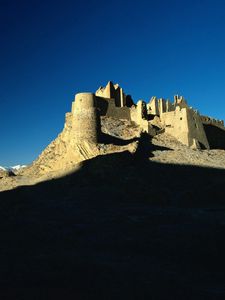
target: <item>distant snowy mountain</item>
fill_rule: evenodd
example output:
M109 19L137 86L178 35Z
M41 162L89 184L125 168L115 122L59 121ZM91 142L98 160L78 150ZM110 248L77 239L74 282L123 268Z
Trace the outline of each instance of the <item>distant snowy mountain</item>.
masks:
M18 170L22 168L25 168L27 166L25 165L15 165L17 166L12 166L8 169L14 170Z
M10 170L14 171L18 171L19 169L24 168L27 166L25 165L14 165L16 166L4 167L0 166L0 170L5 171Z

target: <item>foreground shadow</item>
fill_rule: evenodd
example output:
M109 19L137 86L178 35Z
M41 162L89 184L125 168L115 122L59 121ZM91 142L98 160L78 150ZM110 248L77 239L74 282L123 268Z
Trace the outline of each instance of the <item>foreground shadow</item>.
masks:
M206 133L207 138L211 149L225 149L225 130L220 128L216 126L204 124L204 129Z
M225 296L224 285L224 259L225 245L224 241L225 227L224 213L225 203L225 170L161 164L150 162L148 158L154 146L143 136L138 150L135 156L127 152L96 157L85 162L80 170L65 177L28 187L21 187L11 191L0 193L1 231L0 266L0 285L5 293L5 297L9 294L14 297L14 291L23 295L48 287L55 296L64 295L69 298L84 299L100 298L105 299L169 299L187 299L221 299Z
M138 138L134 138L126 140L120 138L101 132L100 136L99 137L99 141L98 141L99 143L108 144L113 144L119 146L124 146L129 144L138 140Z

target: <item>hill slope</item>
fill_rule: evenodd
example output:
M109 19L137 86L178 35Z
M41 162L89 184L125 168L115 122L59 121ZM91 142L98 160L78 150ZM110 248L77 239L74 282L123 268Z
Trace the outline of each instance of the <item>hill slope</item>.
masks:
M9 191L0 193L1 230L0 277L1 294L9 287L5 294L13 296L21 294L23 298L39 291L50 290L55 297L67 296L67 298L89 299L96 295L100 298L117 299L121 298L138 299L152 298L165 299L169 295L182 299L217 299L225 297L224 282L224 258L225 245L224 240L225 228L224 224L225 196L225 170L200 167L157 163L149 160L149 140L142 136L135 154L124 152L100 156L83 162L79 169L64 177L40 183L34 186L22 187ZM152 151L159 151L160 146L152 146Z

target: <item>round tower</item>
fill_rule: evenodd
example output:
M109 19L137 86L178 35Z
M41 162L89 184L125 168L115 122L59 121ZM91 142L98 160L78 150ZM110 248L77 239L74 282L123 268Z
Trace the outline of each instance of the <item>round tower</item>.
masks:
M72 124L74 135L75 133L75 137L78 141L87 140L97 144L98 139L101 129L100 120L100 116L97 109L96 104L96 99L94 93L80 93L75 95L75 102L73 102L72 106L73 126Z

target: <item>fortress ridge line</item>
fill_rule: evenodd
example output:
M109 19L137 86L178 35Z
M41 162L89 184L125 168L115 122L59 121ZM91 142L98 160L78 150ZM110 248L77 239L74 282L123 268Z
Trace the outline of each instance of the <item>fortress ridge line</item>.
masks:
M225 131L224 122L205 116L201 116L198 111L189 106L183 96L175 95L173 103L168 100L161 98L152 97L148 103L140 99L135 105L131 96L127 96L119 85L109 81L105 87L100 86L96 93L80 93L76 95L75 100L72 105L72 121L75 137L90 140L96 143L101 132L100 116L112 117L118 119L125 119L133 122L140 126L143 131L153 135L163 131L171 135L184 144L192 148L205 149L210 149L210 142L205 132L204 125L216 126Z

